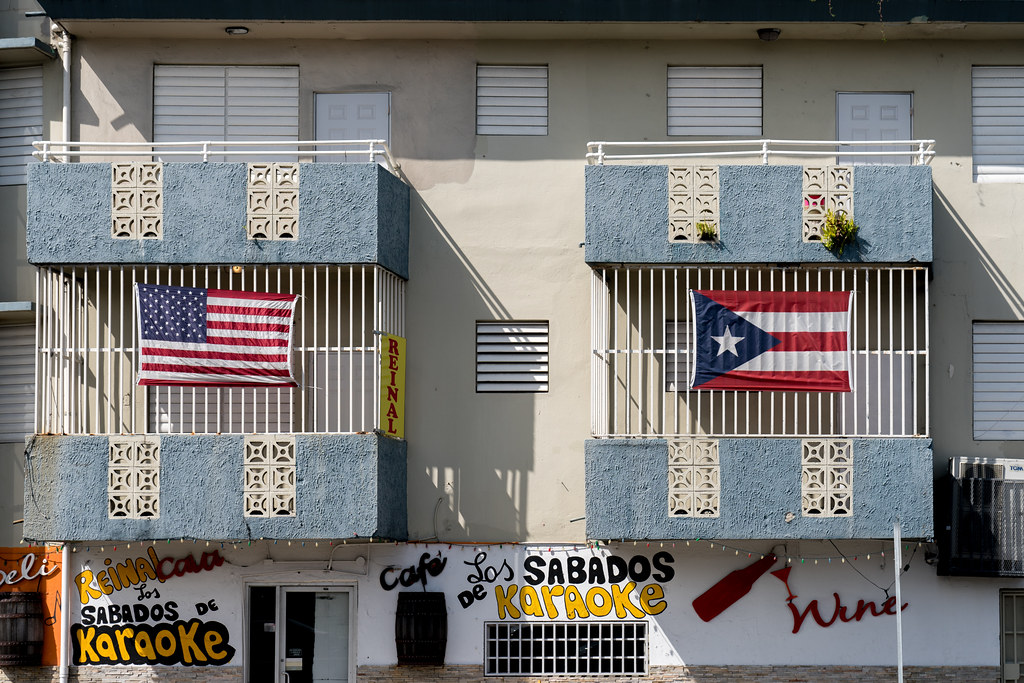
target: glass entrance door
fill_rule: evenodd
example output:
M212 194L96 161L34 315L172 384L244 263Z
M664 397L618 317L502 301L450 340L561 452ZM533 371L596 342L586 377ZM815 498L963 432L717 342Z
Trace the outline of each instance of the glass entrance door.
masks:
M348 683L350 671L351 604L349 591L330 587L252 586L249 591L248 683Z

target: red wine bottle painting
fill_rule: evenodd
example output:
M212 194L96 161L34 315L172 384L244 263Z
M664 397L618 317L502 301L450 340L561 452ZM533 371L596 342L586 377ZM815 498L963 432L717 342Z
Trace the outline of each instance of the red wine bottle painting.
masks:
M775 564L777 557L772 553L755 562L747 567L733 571L695 599L692 604L698 616L705 622L709 622L738 601L750 591L754 583L762 576Z
M896 615L896 597L888 596L880 606L871 601L858 600L856 607L849 607L843 604L837 592L832 594L834 606L831 618L823 618L818 600L813 600L801 611L794 602L797 597L790 588L789 578L792 567L787 566L770 573L785 584L787 592L786 602L793 618L793 634L798 633L808 616L821 627L826 628L837 622L861 621L865 616ZM746 567L734 570L694 600L693 607L698 616L705 622L711 621L746 595L758 579L770 570L777 560L775 554L769 554ZM900 610L905 610L909 603L903 603Z

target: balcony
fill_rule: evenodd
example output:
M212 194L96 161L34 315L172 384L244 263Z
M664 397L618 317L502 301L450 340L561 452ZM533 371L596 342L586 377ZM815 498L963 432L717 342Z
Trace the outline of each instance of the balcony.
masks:
M381 141L316 141L312 142L80 143L37 143L37 157L48 163L30 165L27 226L29 262L39 265L72 264L252 264L329 263L379 265L406 279L408 270L409 188L396 174L397 166ZM69 226L74 226L74 239L68 239Z
M861 143L739 142L737 152L722 143L621 143L638 148L635 154L609 154L617 145L592 143L586 177L587 262L592 266L592 438L585 443L587 537L610 539L759 538L807 539L887 537L898 518L909 537L932 537L932 458L929 405L929 262L931 258L931 141ZM696 316L690 290L796 293L852 292L844 346L850 391L781 391L691 388L695 360ZM859 227L856 241L840 255L822 244L827 210L847 213ZM762 165L715 165L718 159L758 155ZM789 161L811 157L813 165L768 165L773 160ZM885 163L910 158L912 165ZM656 145L672 149L651 154Z
M271 148L260 153L284 161L220 162L214 157L257 154L242 143L241 148L199 149L208 161L185 161L197 149L127 146L71 150L70 157L111 155L116 161L55 162L48 147L41 152L51 163L35 164L29 186L29 259L37 265L37 339L35 431L27 446L25 536L41 540L243 539L261 536L284 539L406 538L406 486L406 442L380 430L382 334L404 336L404 306L408 240L408 187L395 176L385 147L369 144L360 163L320 163L331 152L316 146L316 163L308 150ZM289 359L298 387L244 387L139 386L140 338L136 284L233 290L297 296ZM143 151L175 161L138 160ZM68 226L74 226L76 239L67 239Z
M586 173L586 261L591 264L777 263L834 263L838 262L925 263L932 261L931 161L934 140L830 142L753 140L749 141L590 143ZM839 255L822 246L822 225L827 209L846 212L860 228L856 243ZM713 239L702 239L697 225L709 226ZM734 160L749 163L729 166Z

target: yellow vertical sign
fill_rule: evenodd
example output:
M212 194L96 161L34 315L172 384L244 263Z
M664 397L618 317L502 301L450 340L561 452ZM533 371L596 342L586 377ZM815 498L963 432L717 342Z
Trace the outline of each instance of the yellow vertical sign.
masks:
M404 411L406 340L402 337L385 334L381 337L382 342L381 353L380 429L385 435L397 438L404 438Z

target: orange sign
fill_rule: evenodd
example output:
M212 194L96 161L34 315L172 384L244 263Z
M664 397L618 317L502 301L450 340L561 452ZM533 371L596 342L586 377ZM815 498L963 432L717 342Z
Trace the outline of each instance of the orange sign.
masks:
M42 666L55 666L59 664L58 658L60 634L60 611L62 607L62 597L60 593L61 550L54 547L22 547L6 548L0 547L0 592L36 592L41 594L43 605L44 632L42 658Z

